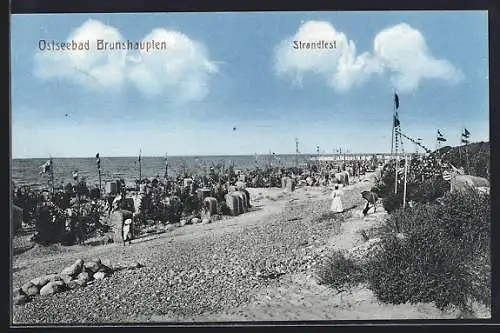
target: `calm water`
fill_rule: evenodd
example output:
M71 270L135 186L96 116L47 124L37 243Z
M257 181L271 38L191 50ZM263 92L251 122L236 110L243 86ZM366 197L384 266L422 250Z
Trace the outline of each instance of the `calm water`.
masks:
M168 174L174 176L181 170L185 168L194 172L203 174L212 164L224 163L228 166L233 163L235 168L243 170L253 168L257 165L264 167L270 163L272 158L266 155L250 156L213 156L187 157L173 156L168 158ZM80 177L85 177L88 185L98 185L98 175L95 158L53 158L55 185L72 181L72 171L78 170ZM136 157L101 157L101 176L103 181L119 178L124 178L128 183L139 178L139 165ZM12 180L18 185L30 184L36 186L47 186L48 175L40 175L40 166L48 160L37 158L35 159L13 159L12 164ZM142 177L153 177L157 175L163 176L165 171L165 159L161 157L142 157ZM273 165L295 166L296 155L281 155L273 160ZM303 164L310 156L301 155L299 163Z

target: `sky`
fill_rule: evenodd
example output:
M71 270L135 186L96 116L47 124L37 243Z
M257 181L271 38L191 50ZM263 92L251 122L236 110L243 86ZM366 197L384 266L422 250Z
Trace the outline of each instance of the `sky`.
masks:
M433 150L436 145L436 133L438 128L451 145L458 145L464 127L470 131L472 141L489 141L488 21L486 11L387 11L383 12L291 12L181 13L13 15L11 21L11 130L13 158L48 157L92 157L98 152L103 156L134 156L141 150L143 156L183 155L234 155L278 153L293 154L297 137L300 153L314 153L319 145L321 153L328 154L340 149L354 153L390 152L394 92L398 93L400 104L398 111L403 134L418 139ZM96 50L96 40L137 42L154 40L165 42L166 48L158 50ZM43 43L73 41L78 42L89 41L89 50L42 50ZM294 49L294 41L312 42L335 41L334 49ZM406 151L415 151L414 145L404 140Z

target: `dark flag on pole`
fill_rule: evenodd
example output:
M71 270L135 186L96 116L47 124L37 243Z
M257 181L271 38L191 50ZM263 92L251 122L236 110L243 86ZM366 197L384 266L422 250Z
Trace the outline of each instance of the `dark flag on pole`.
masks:
M98 152L96 155L96 165L98 170L100 170L100 164L101 166L100 161L100 157Z
M400 122L397 115L395 115L394 118L394 127L396 127L400 126Z
M140 150L138 158L138 162L141 162L141 150Z
M394 101L395 109L397 110L399 107L399 98L396 92L394 95Z
M470 137L470 133L465 127L464 129L464 133L461 135L465 138L469 138Z
M438 129L437 134L437 140L443 142L448 140L445 138L444 137L440 131Z

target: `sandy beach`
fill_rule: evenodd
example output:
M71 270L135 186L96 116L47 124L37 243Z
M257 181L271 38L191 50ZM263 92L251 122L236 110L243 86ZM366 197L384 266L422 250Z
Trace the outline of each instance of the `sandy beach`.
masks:
M203 321L263 321L371 319L422 319L457 318L457 311L442 312L431 304L403 305L381 304L366 286L359 285L348 292L337 293L334 289L317 283L315 268L332 249L349 249L364 243L359 231L370 229L381 223L386 214L381 207L364 218L361 213L364 203L359 192L372 187L373 180L369 174L366 179L344 188L343 204L347 211L336 216L328 215L331 190L324 187L301 187L290 193L278 188L249 188L253 207L248 213L207 224L174 227L162 234L136 240L129 246L112 244L97 246L38 246L13 257L13 288L39 275L57 272L77 259L89 260L98 257L112 267L138 262L145 267L133 270L118 271L105 280L98 281L83 288L45 297L38 297L24 305L14 306L13 323L81 323ZM476 309L476 316L489 316L486 310Z

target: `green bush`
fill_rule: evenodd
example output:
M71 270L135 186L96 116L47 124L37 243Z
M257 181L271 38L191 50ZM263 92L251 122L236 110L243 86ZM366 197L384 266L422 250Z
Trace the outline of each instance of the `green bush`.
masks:
M430 205L416 204L413 208L407 207L404 209L397 209L390 215L388 217L385 224L386 228L386 231L398 233L418 232L420 227L428 227L430 223L433 223L439 215L441 208L439 205ZM424 223L421 221L427 221Z
M319 283L328 285L336 289L340 292L348 289L353 286L354 286L363 281L363 274L362 267L350 259L345 257L343 253L339 251L335 251L327 258L319 268L317 272L318 280Z
M406 234L402 240L390 235L382 241L383 251L368 263L366 269L366 277L370 287L381 301L397 304L402 303L434 302L441 310L450 305L454 305L466 310L471 299L490 305L491 280L489 276L490 264L490 225L491 221L489 195L472 190L461 193L447 193L440 204L419 204L412 208L396 210L387 221L388 229Z
M465 191L453 193L447 193L442 200L443 213L442 218L445 223L443 225L444 230L452 237L460 237L460 242L464 249L464 254L469 254L472 256L479 253L489 253L490 249L491 219L491 208L490 197L488 194L482 193L473 189L469 189Z
M384 209L388 212L386 213L391 213L402 206L403 196L403 195L400 191L396 194L392 192L384 196L382 201L383 203Z
M367 278L370 288L381 301L395 304L424 302L429 303L434 302L437 307L443 310L450 305L456 305L463 309L468 306L468 297L472 295L472 281L468 279L465 271L462 267L462 260L457 249L447 240L440 238L439 234L429 232L420 234L412 234L403 241L392 236L383 241L383 251L369 263Z
M408 200L412 200L416 202L425 203L432 202L441 197L450 190L450 183L446 181L440 177L431 179L427 179L422 182L410 184L407 185L407 196Z

